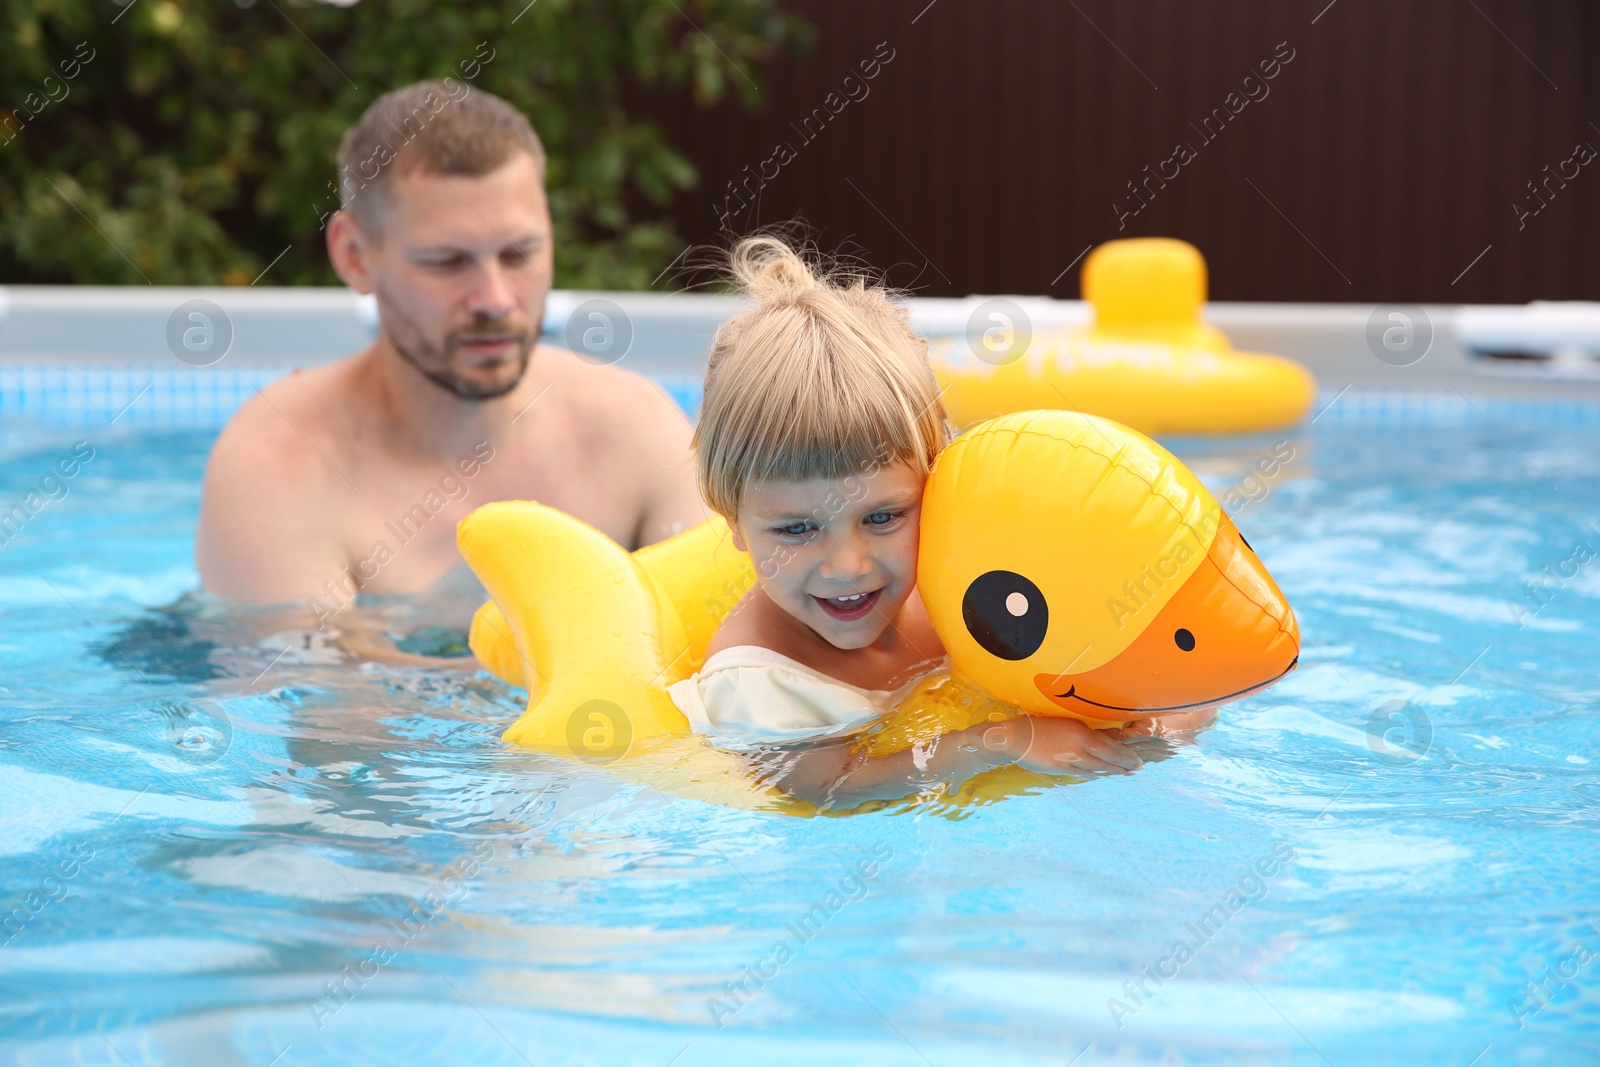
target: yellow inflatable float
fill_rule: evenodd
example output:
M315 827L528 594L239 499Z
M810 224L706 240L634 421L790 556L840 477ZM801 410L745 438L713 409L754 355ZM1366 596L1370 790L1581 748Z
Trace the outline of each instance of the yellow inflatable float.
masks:
M1268 572L1208 491L1180 461L1150 439L1108 420L1071 412L1035 410L996 419L963 435L939 456L924 495L918 580L924 601L952 661L950 676L930 678L860 740L870 756L892 752L980 722L1025 714L1075 717L1100 727L1171 712L1215 707L1271 685L1297 664L1300 640L1294 614ZM470 646L491 673L529 690L528 710L504 734L506 741L538 751L612 760L617 771L674 793L743 806L772 803L778 795L751 781L742 757L698 743L665 688L699 669L710 636L754 580L748 557L734 549L720 518L632 554L581 521L533 502L498 502L479 508L458 525L458 546L492 597L474 616ZM1001 796L1038 780L1014 768L999 768L968 783L968 797Z
M1295 424L1306 414L1314 400L1315 380L1300 364L1280 356L1234 350L1226 337L1201 319L1207 286L1205 261L1190 243L1168 238L1139 238L1107 242L1091 252L1083 267L1082 295L1093 307L1094 323L1087 329L1018 336L993 355L960 343L934 354L935 368L952 421L963 427L1007 413L1038 408L1064 408L1108 417L1148 434L1221 434L1263 431Z

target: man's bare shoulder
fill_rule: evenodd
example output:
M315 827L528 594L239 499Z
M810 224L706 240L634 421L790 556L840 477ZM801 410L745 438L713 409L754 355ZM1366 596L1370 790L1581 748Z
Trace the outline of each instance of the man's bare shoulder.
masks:
M335 456L346 449L347 434L332 432L339 425L348 428L349 410L339 399L347 394L350 360L342 360L308 370L295 372L263 388L243 404L222 430L213 448L211 466L220 473L247 472L253 481L276 480L280 477L309 478L320 484L328 475L337 479Z
M537 358L547 361L545 370L552 385L561 388L566 406L574 418L580 433L609 441L612 446L628 446L641 454L650 454L665 441L686 442L691 431L686 416L659 384L642 374L619 366L597 363L560 348L541 348Z
M274 382L242 405L216 440L206 470L196 542L196 562L205 587L227 599L256 604L280 603L313 591L345 558L337 534L341 504L353 490L336 467L343 455L330 429L343 368L334 363Z
M635 509L631 534L620 540L629 545L652 544L701 522L707 514L695 485L691 424L676 403L655 382L631 370L591 362L564 350L546 349L539 353L551 386L561 385L563 417L555 421L566 429L569 444L590 458L592 472L618 486Z

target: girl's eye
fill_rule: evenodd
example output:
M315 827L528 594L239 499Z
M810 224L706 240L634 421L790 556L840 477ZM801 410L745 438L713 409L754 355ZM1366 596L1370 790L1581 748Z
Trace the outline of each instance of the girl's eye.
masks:
M792 537L799 537L811 531L811 524L806 522L798 522L782 526L776 528L776 532L782 535Z
M875 512L867 516L865 521L869 524L879 526L886 525L892 522L900 516L897 512L881 511Z

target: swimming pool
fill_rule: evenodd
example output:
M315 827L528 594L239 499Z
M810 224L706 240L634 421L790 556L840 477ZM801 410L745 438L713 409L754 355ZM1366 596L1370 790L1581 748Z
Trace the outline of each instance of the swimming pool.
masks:
M1573 1063L1600 1047L1596 744L1600 567L1595 485L1600 408L1413 401L1347 394L1309 427L1273 437L1172 443L1223 500L1298 610L1306 642L1300 669L1272 690L1224 709L1219 725L1187 745L1146 747L1148 766L1133 776L1051 788L954 815L919 809L812 820L703 806L497 741L522 703L487 675L338 664L317 643L254 633L193 597L192 532L210 430L134 425L0 430L0 512L37 490L46 502L0 550L0 989L0 1051L19 1064L671 1064L865 1062L888 1064L1309 1063ZM424 613L395 613L391 624L424 644L449 644Z

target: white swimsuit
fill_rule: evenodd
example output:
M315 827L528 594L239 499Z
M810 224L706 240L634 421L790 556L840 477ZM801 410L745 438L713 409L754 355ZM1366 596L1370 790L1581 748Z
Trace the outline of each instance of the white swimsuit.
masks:
M720 747L737 748L785 744L847 733L894 709L922 676L894 690L870 690L844 683L770 649L751 645L728 647L710 656L696 675L668 687L674 703L686 716L694 732L707 736ZM931 663L930 672L943 666Z

